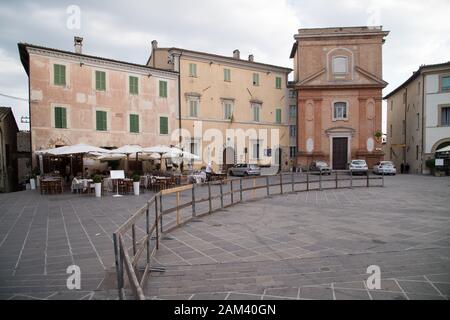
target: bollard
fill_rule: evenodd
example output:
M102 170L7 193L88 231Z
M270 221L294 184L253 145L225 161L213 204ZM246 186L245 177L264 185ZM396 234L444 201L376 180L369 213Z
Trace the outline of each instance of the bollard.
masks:
M368 169L366 173L367 179L367 187L369 187L369 173Z
M336 189L338 189L338 173L336 170L335 174L336 184Z
M157 197L155 197L155 222L156 240L156 248L158 251L159 247L159 239L158 222L158 206Z
M349 171L350 175L350 187L352 190L353 186L353 175L351 170Z
M210 215L212 212L212 207L211 192L211 186L209 181L208 184L208 194L209 210Z
M269 182L269 178L270 177L266 176L266 184L267 192L267 196L270 196L270 191Z
M322 188L322 173L323 172L319 171L319 189L321 192Z
M222 210L224 208L223 195L223 185L221 184L219 185L220 189L220 196L221 206Z
M293 192L295 192L295 177L293 172L291 176L292 191Z
M282 172L280 172L280 194L283 194L283 183Z
M240 202L244 201L243 200L243 180L244 179L240 178Z
M195 184L193 184L192 187L192 217L196 217L196 213L195 198Z
M307 179L306 183L307 181L307 186L306 190L309 191L309 172L308 170L306 174Z

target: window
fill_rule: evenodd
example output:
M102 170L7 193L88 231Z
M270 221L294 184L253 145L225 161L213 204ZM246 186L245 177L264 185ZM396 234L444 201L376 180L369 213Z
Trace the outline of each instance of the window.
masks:
M336 102L334 103L333 114L334 120L343 120L347 119L347 103L345 102Z
M189 76L192 77L197 77L197 65L194 63L190 63L189 66Z
M133 133L139 133L139 115L137 114L130 114L129 118L130 122L130 132Z
M252 158L255 159L259 159L260 157L260 146L259 141L257 141L253 143L252 148Z
M445 76L441 78L441 91L450 91L450 76Z
M54 84L57 85L62 85L62 86L66 85L66 73L65 75L66 65L54 64Z
M225 67L224 72L224 81L231 81L231 71L230 69L226 69Z
M259 74L257 73L253 73L253 85L255 86L259 86Z
M346 57L334 57L332 66L334 75L335 74L343 74L347 73L348 67L348 58Z
M292 138L296 137L297 133L297 129L296 125L290 125L289 129L290 131L290 137L294 137Z
M224 101L223 103L224 115L224 119L226 120L230 120L232 119L233 109L233 102L231 101Z
M129 79L129 93L131 94L135 94L137 95L139 90L138 89L138 77L132 76L130 76Z
M165 81L160 80L159 83L159 97L166 98L167 98L167 82Z
M290 158L295 158L296 156L297 150L296 146L290 146Z
M282 78L280 77L276 77L275 81L276 87L276 89L281 89L282 83Z
M448 107L441 107L441 118L440 125L443 126L450 126L450 106L446 106Z
M96 90L101 91L105 91L106 89L106 73L102 71L97 71L95 72L96 86Z
M277 123L281 123L282 113L281 115L282 110L278 108L275 111L275 122Z
M67 128L67 121L66 112L66 108L62 107L56 107L54 108L55 124L55 128Z
M289 90L289 98L296 98L296 91L294 90Z
M191 141L190 144L190 152L195 155L199 156L199 142L197 141Z
M290 105L289 110L289 114L291 118L296 118L297 114L297 106L295 105Z
M169 133L168 124L168 117L164 116L160 116L159 121L159 132L161 135L165 135Z
M106 131L107 129L107 112L105 111L98 111L97 109L96 114L96 130L99 131Z
M259 122L260 120L260 112L261 104L257 103L253 103L252 105L253 119L254 122Z
M194 118L198 117L198 108L199 100L195 98L191 98L189 101L189 116Z

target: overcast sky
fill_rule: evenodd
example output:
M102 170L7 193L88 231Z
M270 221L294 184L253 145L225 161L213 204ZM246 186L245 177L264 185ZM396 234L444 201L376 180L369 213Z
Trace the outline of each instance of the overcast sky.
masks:
M73 50L73 35L84 36L83 53L145 64L150 53L150 42L156 38L161 46L174 46L232 56L232 51L237 48L241 50L241 57L246 57L250 53L254 54L256 61L292 67L292 62L289 57L294 35L299 28L314 27L374 25L383 25L384 29L391 31L383 48L384 78L390 84L383 92L388 93L405 80L422 64L442 63L450 60L450 0L383 0L379 1L365 0L212 0L100 1L39 1L1 0L0 7L0 105L12 107L20 128L27 129L26 125L20 123L20 117L28 114L28 102L1 96L5 94L28 99L28 86L27 77L19 59L17 43L24 42L67 50ZM70 5L78 6L81 12L80 29L67 28L67 20L72 16L66 12Z

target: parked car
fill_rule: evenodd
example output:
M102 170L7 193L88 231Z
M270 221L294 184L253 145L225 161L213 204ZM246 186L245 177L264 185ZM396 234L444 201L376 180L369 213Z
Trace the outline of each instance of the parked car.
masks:
M349 169L351 174L365 174L368 172L368 168L367 164L365 160L357 159L356 160L352 160L349 164Z
M394 175L396 174L396 169L394 165L391 161L381 161L377 163L376 163L373 168L373 173L375 174Z
M238 164L228 169L228 174L232 176L251 176L260 175L261 173L261 169L255 164Z
M309 171L312 172L316 172L318 173L330 175L331 174L331 170L327 163L323 161L312 161L309 167Z

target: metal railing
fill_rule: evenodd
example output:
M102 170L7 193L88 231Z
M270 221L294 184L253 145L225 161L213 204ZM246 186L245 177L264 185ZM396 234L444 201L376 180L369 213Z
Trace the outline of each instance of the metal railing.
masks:
M306 173L284 173L273 176L262 176L238 178L209 182L200 187L193 185L189 185L163 190L154 195L143 207L138 210L123 224L114 232L113 236L119 298L124 300L126 283L125 272L127 276L128 282L135 299L141 300L145 299L143 288L150 273L163 271L165 269L154 265L153 258L160 245L161 236L193 220L244 201L260 199L276 195L306 191L361 187L384 186L384 176L371 176L367 171L366 176L355 177L347 171L334 171L329 175ZM382 182L377 185L369 183L377 180ZM139 264L143 264L143 268L139 268Z

